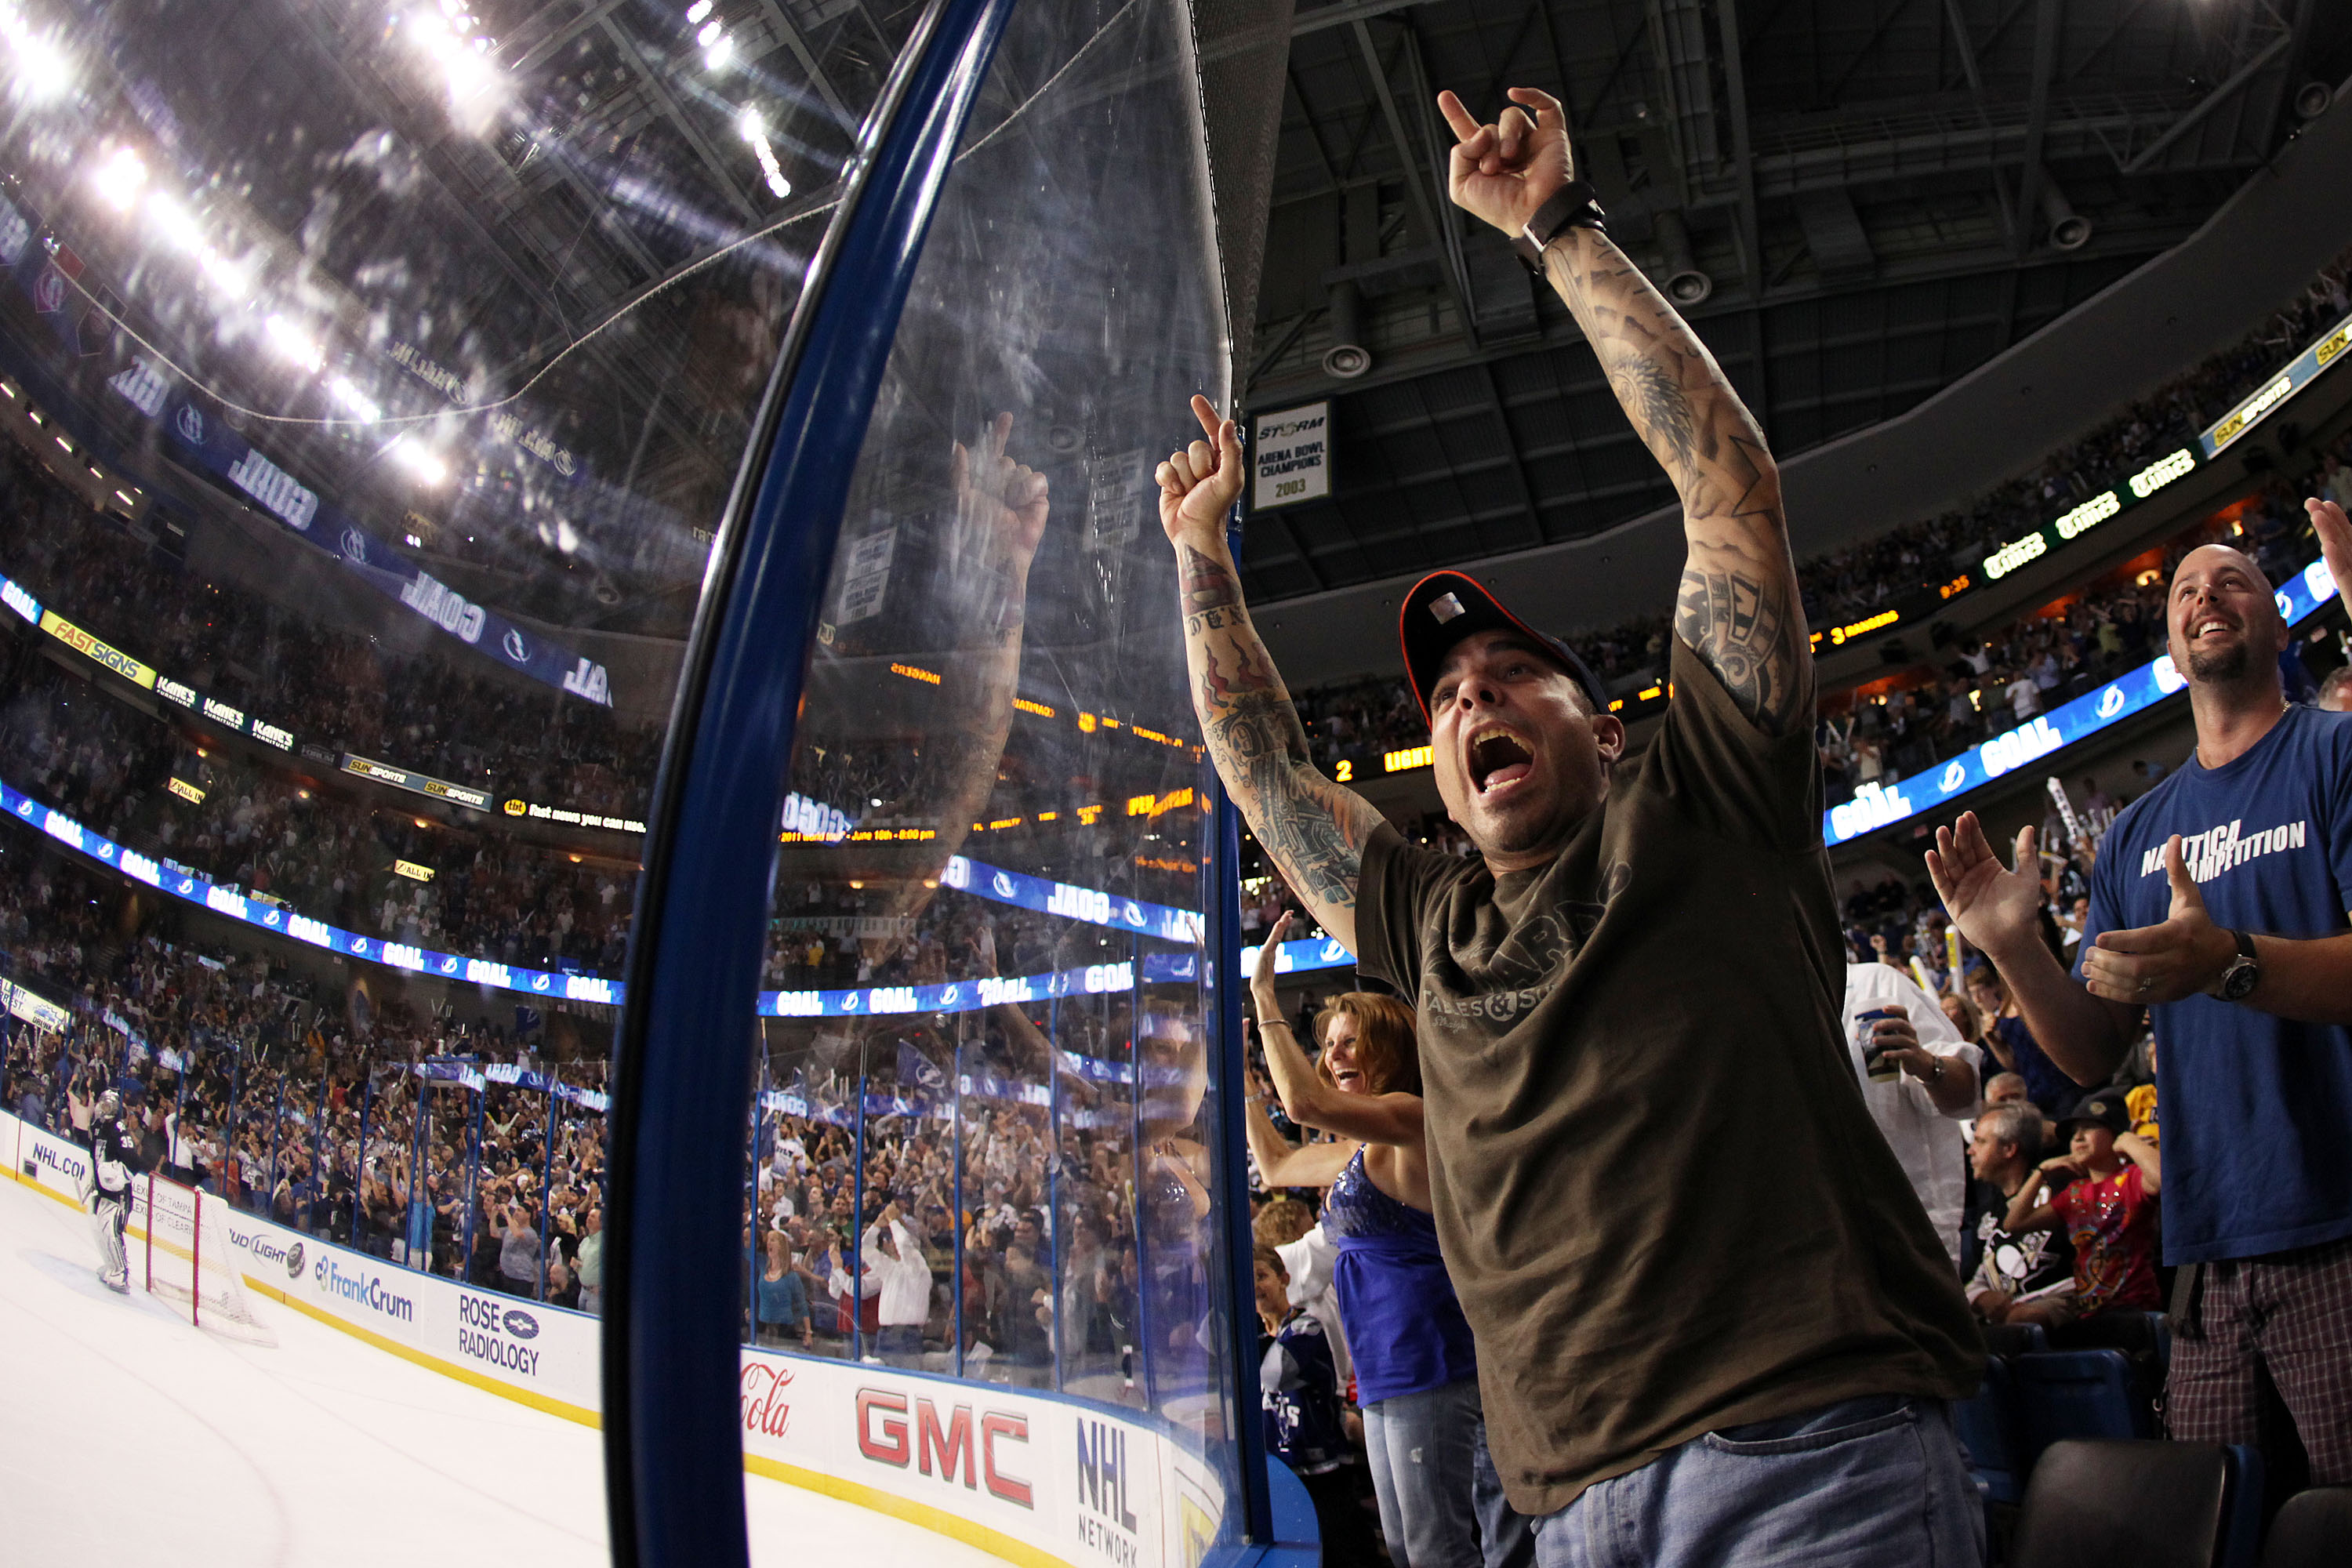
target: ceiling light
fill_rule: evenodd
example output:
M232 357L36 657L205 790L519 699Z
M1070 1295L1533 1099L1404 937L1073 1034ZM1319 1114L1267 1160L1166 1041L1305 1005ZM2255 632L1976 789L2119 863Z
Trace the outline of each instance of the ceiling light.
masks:
M415 477L429 485L439 485L449 478L449 467L441 457L404 435L387 448L387 454Z
M723 35L708 43L705 52L706 68L713 71L720 70L732 60L734 56L734 47L730 38Z
M314 372L323 366L323 351L302 329L281 314L272 314L266 321L265 330L272 345L284 357Z
M329 389L337 403L362 420L373 423L382 417L382 407L346 376L338 374L330 381Z
M40 100L60 95L71 86L73 73L69 59L49 34L36 32L14 4L0 4L0 39L5 39L14 58L12 75L16 86L27 98Z
M713 8L713 0L695 0L695 4L690 6L686 13L686 18L689 25L699 24L709 17Z
M128 146L119 146L98 165L94 176L100 196L118 212L128 212L136 204L148 178L148 171L142 160Z

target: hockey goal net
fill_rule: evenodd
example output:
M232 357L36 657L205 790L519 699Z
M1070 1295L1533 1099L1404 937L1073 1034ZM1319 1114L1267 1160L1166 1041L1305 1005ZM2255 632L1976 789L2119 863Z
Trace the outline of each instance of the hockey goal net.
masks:
M219 1199L150 1174L142 1180L146 1199L145 1287L151 1293L173 1302L200 1328L257 1345L275 1347L276 1336L258 1317L244 1284Z

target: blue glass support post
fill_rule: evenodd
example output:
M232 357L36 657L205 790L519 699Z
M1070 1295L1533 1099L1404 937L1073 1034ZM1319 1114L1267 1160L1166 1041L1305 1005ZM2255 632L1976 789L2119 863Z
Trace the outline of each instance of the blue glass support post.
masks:
M866 1224L865 1204L866 1100L867 1079L863 1067L863 1049L861 1045L861 1069L856 1081L853 1127L853 1211L850 1239L849 1292L852 1360L864 1359L863 1324L864 1279L862 1247Z
M648 826L626 973L628 988L611 1087L604 1400L608 1533L617 1568L736 1568L748 1561L731 1258L740 1218L741 1098L750 1090L741 1021L755 1010L784 784L797 711L850 482L929 224L1013 0L936 0L914 24L845 171L842 207L812 263L718 534L683 668Z
M955 1377L964 1377L964 1348L966 1338L964 1316L965 1240L967 1228L964 1214L963 1190L965 1134L962 1119L962 1042L960 1027L951 1055L951 1085L952 1189L951 1228L953 1233L952 1323L951 1363Z
M759 1343L758 1294L763 1269L761 1252L764 1237L761 1235L758 1193L761 1173L761 1139L766 1115L766 1097L770 1081L768 1064L763 1052L751 1112L750 1184L744 1198L750 1208L746 1220L746 1287L747 1329L742 1341L748 1344Z
M223 1142L224 1157L220 1195L234 1205L236 1199L232 1189L242 1185L242 1163L236 1156L244 1118L242 1061L243 1043L231 1035L232 1067L227 1130Z
M184 1100L194 1053L194 1046L192 1042L182 1047L182 1066L177 1075L171 1137L167 1143L166 1161L176 1152L184 1136ZM37 1054L36 1042L36 1066Z
M348 1243L356 1250L364 1250L362 1217L365 1194L368 1140L373 1104L373 1068L368 1068L363 1084L362 1105L353 1175L353 1194L352 1217Z
M1053 1304L1053 1385L1057 1394L1064 1388L1066 1341L1069 1331L1063 1310L1066 1298L1061 1273L1066 1260L1061 1235L1062 1216L1059 1197L1059 1178L1062 1163L1062 1105L1059 1088L1058 1000L1049 1001L1046 1068L1048 1077L1047 1202L1045 1245L1049 1247L1053 1265L1046 1272Z
M277 1184L279 1179L284 1113L284 1075L281 1071L275 1085L272 1134L268 1164L266 1168L262 1212L275 1218L274 1201Z
M1244 1540L1270 1544L1275 1539L1264 1429L1257 1405L1257 1329L1244 1117L1239 1111L1247 1062L1241 1022L1244 984L1240 973L1239 813L1210 762L1202 761L1201 791L1212 801L1208 841L1201 857L1208 960L1202 968L1210 992L1203 1022L1213 1025L1213 1086L1217 1100L1219 1198L1214 1214L1226 1247L1229 1295L1226 1311L1235 1402L1231 1428L1236 1437ZM1242 548L1239 503L1228 523L1228 546L1237 561Z
M468 1084L467 1161L465 1185L465 1220L460 1258L457 1272L457 1279L470 1280L474 1259L474 1247L479 1205L479 1171L482 1139L483 1106L486 1096L486 1089Z
M539 1222L540 1255L534 1299L542 1301L546 1299L548 1255L551 1244L551 1175L555 1146L560 1131L562 1100L551 1083L549 1089L542 1131L542 1179L539 1190Z
M415 1110L414 1119L406 1198L403 1217L404 1266L429 1273L430 1255L430 1201L426 1173L427 1124L429 1116L430 1082L419 1071L415 1076ZM425 1263L420 1266L415 1259L421 1244L425 1255Z
M327 1176L325 1135L329 1114L329 1082L331 1075L325 1070L322 1057L319 1090L312 1124L312 1157L307 1186L308 1197L303 1209L303 1230L312 1234L322 1234L323 1203ZM168 1163L172 1151L171 1143L167 1140L166 1159ZM184 1084L185 1075L184 1071L181 1076Z
M1132 1121L1131 1162L1134 1214L1131 1222L1138 1266L1131 1331L1133 1339L1129 1377L1142 1390L1144 1409L1158 1411L1155 1370L1157 1347L1150 1330L1150 1299L1152 1279L1149 1237L1150 1211L1146 1194L1151 1156L1145 1139L1146 1068L1142 1045L1144 1008L1140 937L1130 938L1130 1077Z

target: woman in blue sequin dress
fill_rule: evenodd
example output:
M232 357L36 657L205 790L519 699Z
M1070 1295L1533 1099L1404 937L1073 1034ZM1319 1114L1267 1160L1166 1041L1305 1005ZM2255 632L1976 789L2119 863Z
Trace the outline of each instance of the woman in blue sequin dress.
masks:
M1276 952L1291 922L1286 913L1271 931L1254 972L1253 1000L1271 1077L1286 1115L1297 1124L1336 1134L1336 1140L1260 1159L1268 1185L1329 1185L1321 1224L1339 1247L1334 1279L1364 1418L1366 1441L1383 1530L1395 1568L1518 1568L1534 1561L1528 1521L1509 1509L1487 1453L1473 1340L1444 1265L1431 1213L1413 1012L1395 998L1349 992L1328 1001L1315 1024L1320 1055L1311 1061L1283 1016L1275 992Z

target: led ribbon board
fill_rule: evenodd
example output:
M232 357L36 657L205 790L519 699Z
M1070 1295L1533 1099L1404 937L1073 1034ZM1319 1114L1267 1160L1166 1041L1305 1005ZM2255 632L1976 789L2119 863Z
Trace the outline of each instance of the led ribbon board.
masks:
M2295 359L2198 437L2200 448L2209 459L2242 437L2342 357L2347 348L2352 346L2352 316L2348 316L2302 352Z
M1942 807L1985 784L2028 765L2185 689L2187 681L2167 655L1893 786L1864 785L1850 801L1831 808L1823 816L1824 842L1833 846L1927 810ZM2315 561L2276 591L2277 607L2291 626L2306 618L2336 592L2324 561Z
M1986 581L1995 582L2087 532L2191 473L2200 464L2195 450L2183 447L2151 463L2121 484L2090 497L2040 528L2006 543L1985 556L1980 569Z

